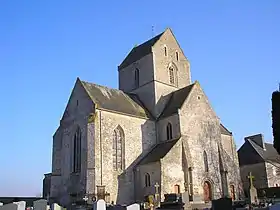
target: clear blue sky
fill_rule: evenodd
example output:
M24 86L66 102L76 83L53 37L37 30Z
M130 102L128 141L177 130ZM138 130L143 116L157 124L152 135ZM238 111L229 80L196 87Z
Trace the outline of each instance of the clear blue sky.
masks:
M224 123L233 133L238 147L242 144L244 136L257 133L263 133L268 142L272 140L271 127L271 94L280 80L280 0L260 1L255 0L217 1L195 1L177 0L172 5L171 1L93 1L55 0L45 1L31 0L27 1L13 0L1 0L0 5L0 69L1 73L0 94L1 98L0 109L1 146L0 155L0 196L31 196L41 193L43 174L51 171L51 158L52 136L58 125L77 76L84 80L112 87L117 88L117 66L134 45L151 38L153 24L156 33L161 33L166 27L171 27L191 63L192 79L200 81L214 108Z

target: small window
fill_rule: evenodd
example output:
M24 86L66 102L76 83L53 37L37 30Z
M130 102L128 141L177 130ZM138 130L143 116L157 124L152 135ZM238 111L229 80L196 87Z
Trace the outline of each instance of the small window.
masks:
M171 67L169 67L169 80L170 84L173 84L174 86L175 82L174 71L174 69L171 65Z
M180 53L176 52L176 60L179 61L179 54Z
M139 87L139 70L140 69L136 68L135 73L135 79L134 77L135 81L135 87Z
M150 174L148 173L146 173L145 176L145 187L147 187L151 186Z
M167 48L168 47L164 46L164 55L167 56Z
M171 140L173 138L172 133L172 127L171 123L168 123L166 128L167 136L167 140Z
M209 170L208 164L208 160L206 151L204 151L203 154L204 162L204 166L205 172L208 172Z
M79 101L77 100L76 102L76 106L78 106L79 105Z

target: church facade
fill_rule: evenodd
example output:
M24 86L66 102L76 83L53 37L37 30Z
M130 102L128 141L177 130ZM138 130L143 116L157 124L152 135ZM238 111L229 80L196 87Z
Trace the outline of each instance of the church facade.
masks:
M164 32L142 44L133 48L118 68L119 78L119 89L113 89L77 79L59 126L53 137L52 175L51 180L51 200L65 206L76 200L82 199L85 195L90 198L97 195L99 189L105 189L106 201L121 204L129 204L136 201L143 201L146 196L155 193L155 184L159 185L160 199L164 200L164 194L188 192L191 202L205 202L224 196L230 196L236 200L239 195L240 179L238 158L232 133L225 128L211 106L198 81L191 82L190 64L171 30L167 28Z

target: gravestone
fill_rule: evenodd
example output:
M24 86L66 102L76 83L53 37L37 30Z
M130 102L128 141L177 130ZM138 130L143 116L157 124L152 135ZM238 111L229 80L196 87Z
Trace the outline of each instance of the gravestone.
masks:
M57 203L53 203L51 206L51 210L62 210L63 208L59 205Z
M2 206L0 206L0 210L18 210L18 205L13 203L8 203L10 204L6 204Z
M47 204L47 200L41 199L39 200L37 200L33 202L33 206L34 210L47 210L48 209Z
M219 198L221 199L213 200L212 201L212 209L215 210L232 210L232 199L230 198Z
M250 171L248 178L250 183L249 196L249 200L250 204L258 204L257 191L253 184L254 175L253 177L251 172Z
M182 196L182 201L184 204L184 209L186 210L191 209L191 205L189 201L189 195L188 191L184 191L186 192L183 192L181 196Z
M104 200L102 199L98 200L98 201L93 203L93 210L106 210L106 204Z
M24 201L21 201L17 202L12 202L17 205L17 210L25 210L26 208L26 202Z
M3 203L0 202L0 206L3 206Z
M127 206L127 210L140 210L140 205L135 203L136 204L134 204Z

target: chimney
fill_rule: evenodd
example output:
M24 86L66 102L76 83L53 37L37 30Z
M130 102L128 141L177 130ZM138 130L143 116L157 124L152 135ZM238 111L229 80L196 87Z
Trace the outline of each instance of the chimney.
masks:
M255 135L249 136L244 138L245 140L245 141L250 139L252 141L259 146L265 150L266 149L265 146L264 138L262 134L257 134Z

